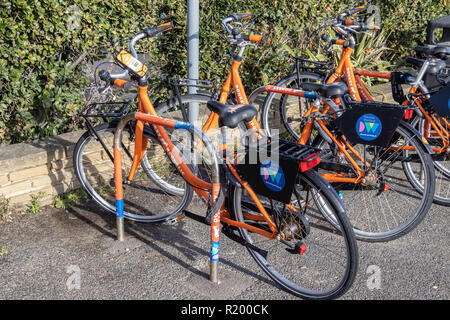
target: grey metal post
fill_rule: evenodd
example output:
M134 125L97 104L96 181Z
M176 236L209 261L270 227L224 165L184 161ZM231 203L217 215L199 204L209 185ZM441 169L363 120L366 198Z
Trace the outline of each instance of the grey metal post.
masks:
M188 44L187 57L187 64L188 78L195 79L199 79L199 0L187 0L187 9L188 13L187 22L187 40ZM189 123L197 124L199 109L198 103L190 103L189 108ZM194 94L197 92L197 88L193 87L188 87L188 94Z

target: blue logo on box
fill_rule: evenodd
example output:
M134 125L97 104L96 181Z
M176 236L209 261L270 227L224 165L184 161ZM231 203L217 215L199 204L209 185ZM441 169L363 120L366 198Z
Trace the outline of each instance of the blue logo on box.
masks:
M376 115L370 114L365 114L358 119L356 123L356 131L359 137L364 140L369 141L377 139L381 133L382 127L381 121Z

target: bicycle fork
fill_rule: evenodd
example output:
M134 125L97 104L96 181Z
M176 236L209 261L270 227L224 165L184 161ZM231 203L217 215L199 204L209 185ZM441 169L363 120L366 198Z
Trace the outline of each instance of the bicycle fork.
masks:
M194 187L204 185L204 181L195 176L186 164L181 156L173 145L164 128L182 129L188 131L194 136L202 140L203 144L206 148L211 160L211 183L209 186L211 191L212 205L217 200L219 195L221 186L220 181L218 160L212 143L208 136L191 124L164 118L140 112L131 113L122 118L117 127L114 136L114 170L115 184L116 208L117 240L124 241L124 207L123 188L122 165L122 136L124 128L129 121L138 120L152 124L159 130L158 138L163 146L166 153L182 176L186 180ZM213 282L218 282L218 272L217 268L219 257L219 244L221 212L224 207L223 204L218 211L214 214L211 225L211 245L210 268L210 280ZM192 160L192 157L187 158Z

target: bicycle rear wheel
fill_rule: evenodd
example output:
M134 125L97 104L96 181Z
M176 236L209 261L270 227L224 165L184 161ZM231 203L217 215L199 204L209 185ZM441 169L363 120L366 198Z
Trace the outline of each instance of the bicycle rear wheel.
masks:
M239 228L239 233L245 240L256 248L247 247L251 255L262 269L278 284L290 293L306 299L329 299L336 298L345 293L353 283L357 271L358 259L358 252L355 238L343 206L336 193L326 181L314 170L310 170L300 175L301 184L297 186L291 201L292 209L287 208L285 204L262 196L257 196L274 221L278 221L279 237L283 234L284 240L277 239L271 239L243 228ZM241 187L235 187L232 191L233 212L236 220L240 222L248 223L263 229L267 228L267 223L253 219L249 219L245 214L261 215L246 190ZM312 197L320 199L319 203L335 215L336 225L332 224L320 215L320 210ZM305 250L301 255L299 250ZM267 252L266 257L262 252Z
M359 183L351 183L335 182L331 183L346 204L347 214L353 227L357 239L367 241L389 241L397 238L409 232L416 227L425 216L431 206L435 187L434 172L431 156L426 153L418 137L413 135L401 124L396 130L390 148L383 148L358 144L352 146L363 159L359 159L351 153L352 158L356 161L360 168L365 168L365 180ZM340 152L335 143L330 143L318 135L314 145L323 150L319 172L325 174L340 174L349 178L356 178L357 174L349 159ZM324 209L322 213L333 223L333 219ZM364 167L364 162L371 165Z
M189 204L192 197L192 190L180 175L166 154L157 139L151 135L144 135L149 139L146 154L131 184L124 183L124 216L128 219L141 222L159 222L176 217L181 214L183 209ZM82 136L77 143L74 152L74 166L76 175L82 187L93 200L108 212L115 213L116 209L115 200L114 164L109 158L105 150L97 139L87 131ZM134 141L129 141L130 133L124 133L122 159L123 177L127 178L131 165L134 147ZM112 155L113 140L116 123L103 123L94 129L101 138Z

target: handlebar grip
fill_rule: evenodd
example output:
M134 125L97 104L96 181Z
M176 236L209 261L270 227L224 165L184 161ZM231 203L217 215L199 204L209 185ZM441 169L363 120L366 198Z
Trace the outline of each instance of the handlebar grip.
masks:
M109 72L105 70L104 71L103 69L98 72L99 77L102 81L107 82L110 84L113 84L111 83L112 81L111 76Z
M406 63L413 65L420 68L423 64L425 61L426 60L416 58L414 57L408 57L405 59Z
M265 41L265 37L261 35L257 35L253 34L251 35L242 35L242 38L247 41L253 42L257 42L264 43Z
M346 26L350 26L355 25L355 21L353 20L345 20L344 25Z
M158 34L169 30L173 28L174 26L173 22L169 22L162 24L155 27L148 27L143 29L143 33L145 33L146 37L152 37Z
M417 46L412 49L418 53L422 53L427 56L431 54L432 53L432 49L429 48L424 46Z
M322 34L321 37L322 40L326 42L328 42L333 45L335 44L337 45L348 46L349 44L348 40L343 39L339 39L331 38L327 35L326 34Z
M114 79L113 84L118 87L126 89L125 88L125 87L129 83L128 81L121 79Z

